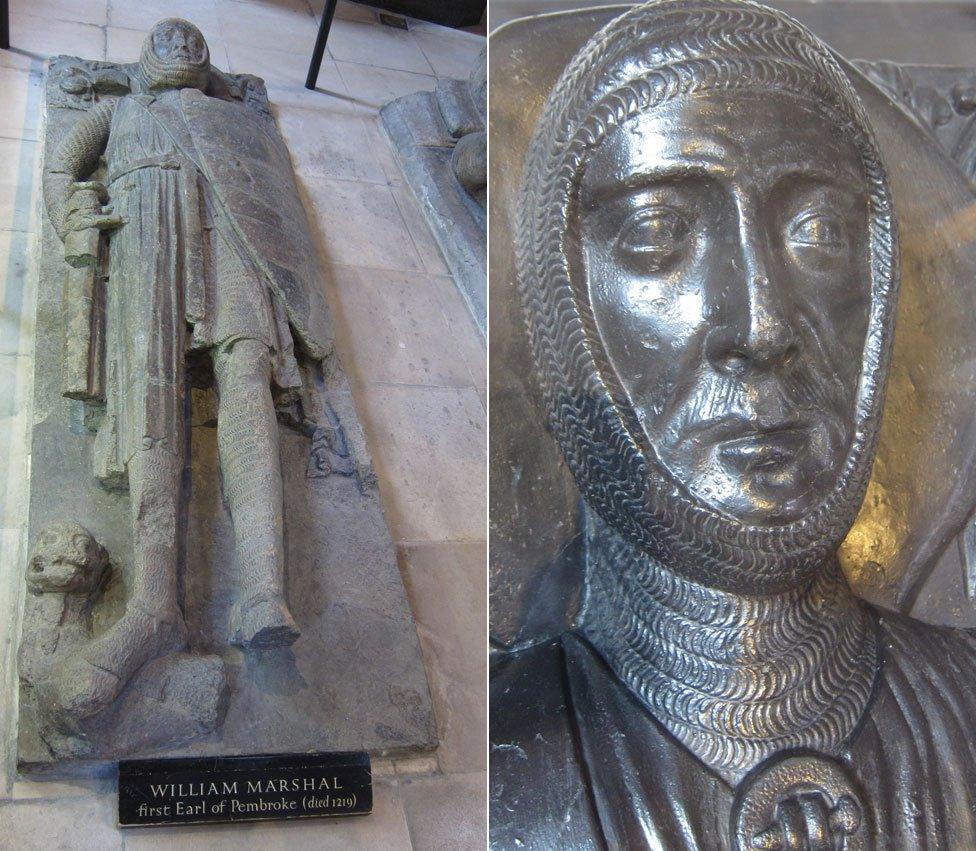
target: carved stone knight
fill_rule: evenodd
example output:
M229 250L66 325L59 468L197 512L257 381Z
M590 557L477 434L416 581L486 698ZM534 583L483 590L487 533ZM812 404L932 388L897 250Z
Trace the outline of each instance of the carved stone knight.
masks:
M122 618L80 653L57 679L56 701L71 715L86 717L111 702L143 662L186 645L186 632L178 602L182 481L186 452L187 358L205 356L211 363L219 398L217 432L223 486L233 523L241 572L240 600L234 615L232 641L246 649L289 645L299 634L285 600L282 500L276 409L289 408L302 422L303 385L299 357L318 362L330 351L331 335L287 154L265 124L271 118L242 102L207 95L212 81L207 44L198 29L186 21L171 18L156 25L145 41L139 66L141 91L95 104L71 130L43 174L47 209L74 266L101 259L77 246L101 232L108 234L104 385L81 398L104 396L105 412L95 442L95 469L103 481L127 484L130 493L133 548L132 592Z
M852 595L835 557L864 497L876 447L894 330L899 250L886 169L861 103L831 51L805 28L778 12L737 0L666 0L634 8L599 31L567 66L548 98L526 164L517 217L518 285L551 426L587 505L586 582L580 628L496 660L491 679L491 834L495 849L601 848L740 849L964 848L976 845L976 641L967 631L938 628L872 608Z

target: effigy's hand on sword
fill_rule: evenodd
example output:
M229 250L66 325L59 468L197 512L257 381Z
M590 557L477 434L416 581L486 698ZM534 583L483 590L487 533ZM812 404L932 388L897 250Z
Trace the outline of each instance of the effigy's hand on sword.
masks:
M109 196L104 185L96 180L73 183L65 203L62 236L66 261L70 267L64 291L65 340L62 361L62 394L69 398L99 402L104 396L104 380L102 318L101 306L105 297L100 285L105 259L105 248L102 233L122 226L123 219L104 206Z
M94 266L97 262L99 254L99 242L102 232L113 230L124 224L120 216L113 214L111 208L103 206L108 202L108 194L105 185L98 181L74 182L65 207L65 233L64 238L65 258L70 267L79 268Z

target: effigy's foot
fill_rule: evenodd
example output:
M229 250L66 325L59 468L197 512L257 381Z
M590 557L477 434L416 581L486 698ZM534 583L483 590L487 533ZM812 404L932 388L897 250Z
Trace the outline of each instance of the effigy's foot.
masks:
M274 596L239 602L235 609L233 617L231 643L244 649L260 649L289 646L296 641L300 633L283 599L279 596Z
M186 647L186 628L180 615L150 613L131 603L122 618L104 635L55 666L42 689L49 707L69 725L98 713L110 705L119 695L136 672L152 659Z

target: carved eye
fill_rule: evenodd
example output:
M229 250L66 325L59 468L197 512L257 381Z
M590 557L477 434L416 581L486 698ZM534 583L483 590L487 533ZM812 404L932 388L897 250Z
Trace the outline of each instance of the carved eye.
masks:
M647 264L653 271L657 271L675 259L686 242L690 229L690 223L684 215L673 208L664 206L658 206L641 210L629 217L622 229L617 241L618 248Z
M796 245L821 248L833 251L843 250L847 244L846 235L840 219L830 211L818 210L802 214L791 224L788 235L790 242Z

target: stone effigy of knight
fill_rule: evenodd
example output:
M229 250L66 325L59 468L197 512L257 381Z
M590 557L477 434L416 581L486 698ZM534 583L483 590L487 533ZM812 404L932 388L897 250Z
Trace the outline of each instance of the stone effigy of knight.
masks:
M247 82L237 98L209 96L210 88L225 79L210 68L208 47L199 29L184 20L159 21L146 39L130 94L97 102L69 131L43 175L44 200L70 265L64 394L105 405L94 446L94 472L107 485L129 488L134 569L125 613L110 629L82 649L54 679L54 700L67 715L86 718L111 703L145 661L186 646L186 629L179 604L180 520L187 441L186 416L188 369L211 370L218 395L217 433L222 484L234 527L242 583L230 641L245 649L288 646L299 634L285 599L282 492L277 423L280 414L306 426L315 415L303 370L326 357L332 345L326 306L318 283L304 215L285 150L273 130L265 99L248 97ZM72 282L79 276L103 280L103 298ZM88 333L91 310L104 311L103 332Z

